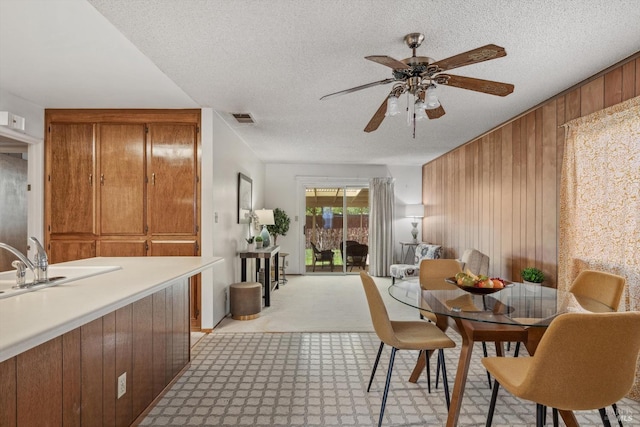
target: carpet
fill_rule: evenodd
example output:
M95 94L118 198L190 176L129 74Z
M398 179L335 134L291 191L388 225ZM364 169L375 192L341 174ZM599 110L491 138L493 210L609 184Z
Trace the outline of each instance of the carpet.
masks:
M288 283L271 293L271 306L264 308L257 319L241 321L226 317L214 328L215 332L374 332L363 287L359 275L345 275L299 276L287 275ZM387 290L391 283L391 278L374 278L387 307L391 320L417 320L419 316L417 310L401 303L390 297Z

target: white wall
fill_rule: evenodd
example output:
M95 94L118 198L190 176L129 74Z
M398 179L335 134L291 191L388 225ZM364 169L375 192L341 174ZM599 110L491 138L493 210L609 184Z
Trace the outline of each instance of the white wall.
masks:
M225 261L203 276L202 297L202 329L210 329L222 319L228 311L227 293L229 285L240 281L240 260L237 255L237 251L245 246L245 238L248 234L248 224L237 224L237 183L239 171L253 180L253 206L260 208L264 203L265 166L255 154L233 131L218 114L210 109L203 109L201 141L202 145L202 209L201 213L202 235L202 256L222 256Z
M42 140L44 136L44 108L14 95L0 88L0 111L7 111L25 118L25 133L35 138Z
M303 244L304 208L304 188L299 185L300 181L307 181L317 179L319 183L324 181L331 182L342 179L346 183L368 182L370 178L391 176L395 178L395 186L396 198L400 204L413 203L420 203L422 191L422 174L420 166L403 166L389 167L384 165L306 164L266 164L265 207L270 209L277 208L283 209L291 219L290 229L286 236L278 236L278 243L281 247L281 251L289 253L287 273L292 274L304 274ZM398 218L395 222L395 239L398 243L398 236L410 235L411 224L408 218ZM397 209L397 216L401 213L402 209ZM400 240L408 240L406 236Z
M396 261L400 259L400 250L399 241L403 242L412 241L411 230L411 219L404 216L404 207L408 204L418 204L423 203L422 198L422 166L407 166L392 165L388 166L390 173L395 179L396 216L394 237L396 244L394 245L395 257ZM418 225L418 241L422 240L422 227L420 223Z

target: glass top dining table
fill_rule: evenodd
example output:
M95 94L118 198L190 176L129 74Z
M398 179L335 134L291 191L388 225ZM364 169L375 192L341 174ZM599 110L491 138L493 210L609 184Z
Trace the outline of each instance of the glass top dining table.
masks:
M505 288L491 293L478 293L494 291L493 289L481 288L471 288L469 292L447 281L439 280L427 289L422 288L417 279L398 281L387 289L391 297L404 304L439 315L479 322L530 327L546 327L557 315L568 312L601 312L612 311L609 307L595 300L545 286L509 282Z
M453 427L457 425L473 348L475 342L495 342L497 356L503 356L503 342L523 342L529 353L533 355L548 325L560 314L571 312L610 312L611 308L595 300L545 286L520 283L508 283L506 287L498 291L471 289L467 291L452 283L452 279L429 279L421 286L417 278L396 282L387 289L391 297L402 303L423 311L435 314L436 325L445 332L452 323L462 339L455 381L451 396L451 401L446 426ZM425 367L425 358L419 358L409 380L416 383ZM560 410L560 413L567 426L578 426L572 411ZM487 292L482 294L471 292Z

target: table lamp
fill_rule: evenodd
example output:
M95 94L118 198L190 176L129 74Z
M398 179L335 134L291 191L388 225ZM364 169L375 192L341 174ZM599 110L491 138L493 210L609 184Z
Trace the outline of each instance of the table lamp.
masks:
M275 221L274 217L273 210L267 209L262 209L260 210L256 210L255 213L258 219L258 223L262 226L261 236L263 239L263 247L270 247L270 235L267 229L266 225L275 225Z
M405 216L408 217L413 218L411 234L413 239L413 243L417 243L418 230L417 229L418 222L418 218L424 218L424 205L420 204L411 204L405 206Z

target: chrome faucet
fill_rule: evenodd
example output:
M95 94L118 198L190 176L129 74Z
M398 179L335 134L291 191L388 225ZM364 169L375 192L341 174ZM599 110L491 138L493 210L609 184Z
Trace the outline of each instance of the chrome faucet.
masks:
M36 248L36 254L34 258L34 268L35 278L34 283L43 283L48 281L48 257L43 247L38 240L34 237L30 237L30 240L35 244Z
M34 242L36 246L36 254L34 258L34 262L30 261L25 255L15 248L7 244L0 242L0 247L7 250L15 255L20 261L23 264L31 270L34 276L34 283L43 283L48 281L48 258L44 249L40 243L34 236L29 239ZM20 269L17 265L13 265L18 269L18 273L21 273ZM24 283L18 286L26 286Z

